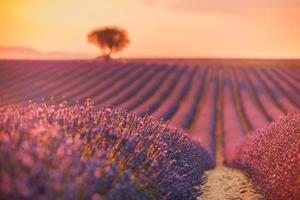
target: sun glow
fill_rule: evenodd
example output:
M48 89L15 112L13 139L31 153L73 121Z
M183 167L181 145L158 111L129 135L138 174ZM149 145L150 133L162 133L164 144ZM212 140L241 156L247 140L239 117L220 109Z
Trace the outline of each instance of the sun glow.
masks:
M98 49L88 44L86 40L86 34L93 29L100 26L115 25L123 27L128 30L132 44L118 56L135 57L248 57L295 58L300 57L300 4L296 3L285 6L278 6L278 0L269 0L269 6L244 8L243 12L229 10L224 6L212 11L199 8L191 9L187 7L178 8L175 4L168 4L168 0L161 4L156 1L120 0L107 1L103 0L90 0L85 2L78 0L42 0L38 1L32 0L0 0L0 22L1 26L0 39L0 45L9 46L22 46L31 47L43 51L86 52L94 54L98 54ZM234 7L238 5L239 0L225 0ZM206 3L204 8L214 8L212 4ZM277 3L276 6L272 6L272 2ZM186 2L192 2L197 0L190 0Z

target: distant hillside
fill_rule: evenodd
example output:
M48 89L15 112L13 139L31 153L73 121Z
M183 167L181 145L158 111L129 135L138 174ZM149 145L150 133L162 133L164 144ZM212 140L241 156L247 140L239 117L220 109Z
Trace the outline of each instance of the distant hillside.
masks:
M64 52L43 52L36 50L32 48L15 46L0 46L0 59L52 59L56 60L65 59L88 59L93 58L96 56L87 53L79 52L68 53Z

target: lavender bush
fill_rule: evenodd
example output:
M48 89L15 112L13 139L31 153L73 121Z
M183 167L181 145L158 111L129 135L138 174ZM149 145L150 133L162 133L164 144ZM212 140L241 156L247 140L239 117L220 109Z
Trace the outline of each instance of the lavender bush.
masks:
M185 133L180 130L172 129L165 124L150 117L141 117L118 110L102 109L94 106L90 101L83 105L70 106L63 104L58 106L42 105L30 103L24 106L6 106L0 108L0 199L73 199L114 200L139 199L143 200L152 199L196 199L201 193L199 188L206 180L202 173L213 164L207 153L201 145L189 139Z
M238 166L245 170L252 179L258 190L264 195L264 199L269 200L299 200L300 196L300 112L296 113L290 114L283 118L276 121L257 133L250 136L242 145L240 150L239 150L237 162Z

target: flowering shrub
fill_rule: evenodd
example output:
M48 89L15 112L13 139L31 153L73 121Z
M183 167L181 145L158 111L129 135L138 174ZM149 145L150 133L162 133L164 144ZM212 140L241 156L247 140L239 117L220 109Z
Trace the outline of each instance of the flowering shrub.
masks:
M31 104L23 106L7 106L0 108L0 199L91 199L96 200L111 199L115 200L138 199L144 200L151 199L196 199L202 193L198 187L205 183L204 171L212 165L207 152L203 149L201 145L189 139L185 133L180 130L168 128L165 124L150 117L140 117L123 111L98 108L88 102L84 105L69 106L65 104L54 106Z
M278 120L272 123L267 127L257 133L252 135L245 141L240 150L239 153L238 165L247 171L260 192L264 195L264 199L273 200L300 200L300 113L294 113L288 115L284 118Z

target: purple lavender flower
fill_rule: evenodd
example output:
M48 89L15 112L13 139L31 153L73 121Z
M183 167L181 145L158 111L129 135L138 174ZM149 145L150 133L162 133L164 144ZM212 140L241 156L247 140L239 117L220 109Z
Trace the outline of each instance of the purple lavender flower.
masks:
M41 105L30 103L24 106L6 106L1 108L0 119L0 199L101 199L113 200L124 199L195 199L202 193L197 187L205 183L206 179L202 173L214 163L210 159L205 149L195 141L191 141L183 131L170 128L164 123L150 117L142 117L122 111L95 107L90 100L84 105L68 106L66 102L62 103L58 106L48 105Z

